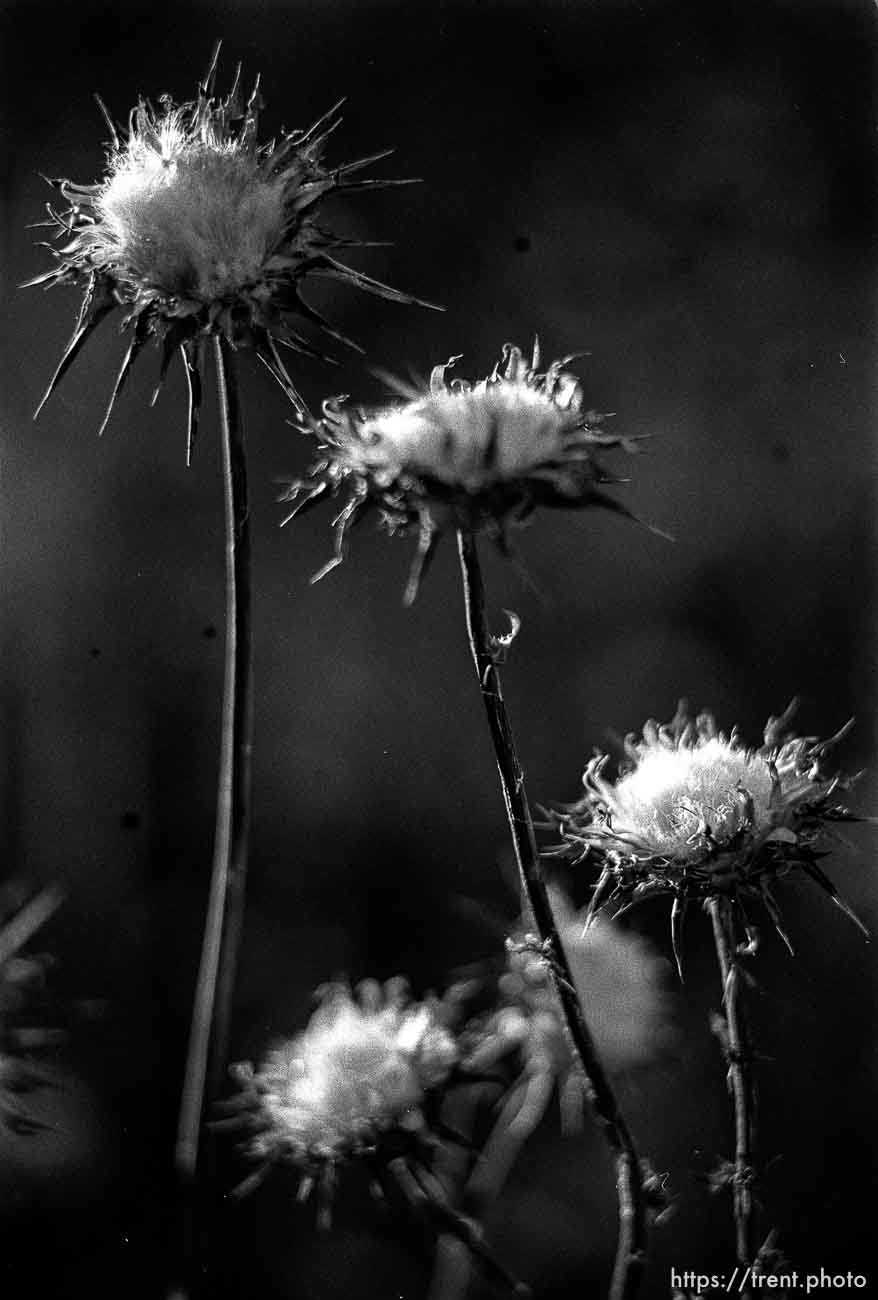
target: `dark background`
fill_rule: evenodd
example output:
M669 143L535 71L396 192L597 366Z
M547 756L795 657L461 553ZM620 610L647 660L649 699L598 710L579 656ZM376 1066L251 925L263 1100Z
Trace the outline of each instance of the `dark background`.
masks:
M2 644L0 652L4 872L67 885L69 901L45 935L64 996L100 1000L105 1010L73 1033L61 1095L43 1102L55 1128L30 1140L0 1137L0 1202L14 1231L0 1258L0 1273L35 1296L162 1295L172 1137L211 856L223 635L221 484L212 392L193 468L185 469L183 376L149 409L157 356L142 360L102 442L94 437L124 348L113 323L103 326L36 426L29 418L75 320L77 293L16 288L48 265L25 225L40 219L47 191L37 172L96 180L106 131L90 95L97 90L121 121L138 95L190 97L218 35L225 39L222 72L263 73L264 133L309 123L344 94L349 100L331 161L396 146L385 174L423 177L424 185L332 203L334 228L395 243L354 257L363 270L448 307L444 315L382 303L336 285L313 294L369 352L331 371L304 359L294 374L310 403L337 391L374 399L384 392L369 365L407 376L462 351L461 375L487 374L503 342L541 339L548 358L575 350L588 401L625 433L652 435L620 497L676 543L607 514L541 514L519 539L523 571L486 557L492 611L514 607L524 620L505 680L533 801L573 799L591 747L672 711L683 693L758 744L765 718L799 693L803 730L826 735L855 713L859 721L840 758L850 770L868 766L856 802L874 810L875 8L864 0L531 3L3 4ZM446 543L413 611L400 607L411 546L363 529L342 568L314 589L307 578L330 554L329 512L280 531L277 481L302 473L309 455L267 373L243 357L254 527L257 706L251 883L236 1009L235 1056L258 1056L274 1036L302 1026L313 987L329 976L408 973L419 991L497 946L464 898L511 919L516 899L504 880L504 817L465 642L453 547ZM875 971L870 948L813 887L794 879L783 889L796 960L766 931L752 997L760 1044L766 1212L798 1268L874 1271ZM620 1086L642 1145L678 1192L677 1213L656 1234L645 1296L666 1295L670 1269L732 1267L727 1205L697 1180L730 1150L722 1066L706 1020L718 997L703 922L690 925L690 978L677 995L678 1053ZM427 1276L413 1240L355 1203L327 1243L277 1184L228 1216L222 1271L229 1296L419 1296ZM544 1297L603 1292L614 1242L612 1170L595 1134L563 1143L551 1121L534 1141L486 1226L495 1252ZM866 918L875 916L874 836L856 827L832 864L832 875ZM632 920L666 947L665 907Z

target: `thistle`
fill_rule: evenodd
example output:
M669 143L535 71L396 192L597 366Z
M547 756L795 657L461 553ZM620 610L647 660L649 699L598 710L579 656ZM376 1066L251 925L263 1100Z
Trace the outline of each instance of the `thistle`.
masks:
M321 1194L334 1184L337 1168L349 1160L370 1155L388 1134L398 1130L416 1136L425 1130L424 1103L428 1094L447 1080L458 1057L455 1039L443 1024L435 1006L412 1002L404 981L396 980L383 987L371 981L361 983L355 999L346 984L332 983L318 991L319 1004L305 1031L275 1047L257 1073L250 1067L236 1067L237 1078L258 1096L246 1123L253 1133L245 1147L245 1156L260 1166L241 1189L249 1192L278 1161L295 1167L308 1195L318 1183Z
M375 981L362 981L353 997L348 986L337 981L318 990L318 1007L304 1031L274 1048L258 1071L248 1064L233 1067L240 1093L221 1107L229 1115L216 1126L242 1132L241 1153L257 1167L235 1191L240 1197L254 1190L274 1167L288 1167L299 1180L299 1201L317 1198L319 1227L328 1228L337 1181L347 1166L358 1163L368 1170L375 1193L386 1199L401 1197L404 1204L438 1231L452 1233L476 1255L490 1276L518 1292L518 1288L486 1251L475 1223L452 1208L442 1184L431 1169L433 1154L443 1135L432 1127L442 1096L452 1083L460 1055L457 1040L449 1025L455 1011L438 1000L413 1001L406 980L396 978L381 986Z
M490 376L475 383L447 377L459 356L433 368L427 393L405 389L410 401L369 413L331 401L324 403L322 420L303 419L302 426L317 437L321 453L306 479L293 482L283 499L294 504L284 523L322 499L347 494L335 523L335 555L313 578L317 581L343 560L347 533L362 515L374 510L389 534L417 535L418 545L405 596L406 605L413 602L441 535L450 529L485 534L507 553L510 527L524 523L538 504L563 509L598 505L624 515L631 512L602 490L604 485L622 481L607 473L594 458L596 450L619 446L633 452L635 440L600 432L603 416L585 408L581 383L565 367L574 357L561 358L541 373L539 345L528 364L519 348L507 343Z
M305 301L302 284L310 277L329 276L395 302L417 301L343 264L334 254L359 242L336 237L318 222L323 199L335 192L409 182L358 179L358 174L387 153L329 168L323 159L327 140L341 122L337 105L306 130L286 131L266 143L258 140L261 100L258 81L246 101L240 93L240 68L226 97L214 95L219 45L194 100L178 104L164 96L156 106L141 99L122 131L100 104L112 136L104 176L92 186L61 179L52 183L68 207L48 206L49 223L61 245L47 244L56 265L31 284L72 284L84 289L78 322L37 412L51 395L101 321L119 307L130 340L111 395L101 432L141 350L151 341L162 348L156 396L175 356L181 355L188 384L187 462L196 439L201 407L203 350L210 341L217 375L223 463L226 552L226 650L214 858L178 1130L177 1161L185 1200L193 1209L203 1113L222 1086L230 1029L231 1005L243 917L249 829L253 708L249 515L244 427L234 359L239 348L253 349L304 418L305 407L278 349L323 356L296 328L307 324L344 343L350 342Z
M546 954L533 935L525 934L506 940L506 967L498 980L497 1005L461 1031L462 1070L487 1071L512 1055L518 1058L518 1072L467 1188L468 1202L484 1206L493 1202L522 1146L543 1118L556 1087L559 1095L563 1127L568 1131L580 1130L587 1082L567 1026ZM558 891L551 890L551 901L576 991L588 1010L590 1027L600 1059L614 1074L639 1068L655 1060L672 1034L664 962L646 941L603 917L586 926L583 914L575 912Z
M554 815L563 842L554 852L591 867L598 873L589 910L589 920L604 906L620 912L641 899L670 894L672 947L682 977L682 927L689 903L700 902L710 917L721 981L724 1014L711 1022L726 1057L735 1124L735 1159L722 1163L712 1183L732 1190L738 1264L746 1268L741 1294L751 1295L748 1280L757 1263L753 1217L755 1172L753 1050L742 998L742 959L755 951L758 938L749 918L752 903L763 905L783 942L792 950L775 893L776 883L797 868L806 874L867 934L866 930L820 867L834 823L856 819L840 799L853 780L826 770L827 755L849 730L851 722L826 741L791 734L789 725L797 704L795 700L781 716L768 719L761 748L748 749L735 732L725 735L708 712L692 717L683 701L670 725L647 722L641 737L625 739L626 760L615 784L604 778L607 757L599 754L585 767L583 800Z
M338 238L318 223L321 204L331 193L412 183L406 180L358 179L357 174L390 154L389 150L330 168L323 157L327 140L341 123L338 104L306 130L282 131L279 137L261 144L257 136L262 99L258 80L245 100L240 91L240 65L229 94L220 99L214 95L219 45L194 100L178 104L164 96L157 107L141 99L130 115L127 131L115 125L99 99L112 137L104 177L87 186L64 179L50 181L68 207L48 206L49 222L62 246L46 243L56 266L28 283L34 285L71 284L85 288L77 325L37 411L43 406L101 321L119 307L123 312L122 329L132 335L100 431L105 428L114 404L142 348L153 339L162 351L155 401L174 356L181 355L189 387L188 448L190 453L200 422L202 347L209 336L252 349L301 412L305 408L277 348L323 356L294 326L304 323L355 347L302 298L303 282L310 277L331 277L395 302L420 302L340 262L334 254L345 248L366 246L360 241Z
M316 581L343 560L347 532L358 519L373 509L389 533L418 533L417 551L404 598L411 605L443 531L456 531L469 644L492 737L513 848L523 891L537 931L537 941L555 987L576 1054L587 1076L589 1097L616 1158L620 1229L610 1300L634 1296L645 1256L646 1200L639 1156L590 1032L556 924L540 863L523 775L503 697L498 667L520 626L514 615L510 634L492 637L487 620L476 538L485 535L507 553L511 526L523 523L539 504L563 508L597 506L629 514L602 486L617 481L600 469L594 450L617 445L633 450L632 441L599 433L600 416L586 409L579 380L565 369L571 356L555 362L542 374L538 345L529 365L518 348L507 344L490 376L474 384L446 378L457 357L433 370L428 393L409 392L409 402L370 415L327 402L321 422L301 421L319 439L320 455L306 479L292 483L284 499L294 503L286 521L327 496L348 495L335 521L335 555L311 581Z
M691 717L683 700L670 724L646 723L640 740L630 735L625 742L626 762L615 784L605 778L608 757L599 753L586 764L583 799L553 817L564 839L558 853L598 869L589 916L604 905L624 905L657 895L672 896L671 933L674 956L681 974L683 922L689 902L726 898L738 922L747 925L749 903L762 904L788 950L793 949L775 893L777 882L796 868L812 878L864 933L869 934L819 865L835 823L856 820L841 799L854 780L826 769L827 756L853 725L851 721L829 740L797 736L788 730L798 702L766 723L762 746L753 750L742 744L735 729L727 737L708 712Z

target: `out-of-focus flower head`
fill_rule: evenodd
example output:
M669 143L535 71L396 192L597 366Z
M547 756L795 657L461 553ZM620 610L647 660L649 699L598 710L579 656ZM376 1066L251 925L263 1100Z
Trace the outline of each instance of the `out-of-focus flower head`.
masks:
M336 1166L350 1158L370 1154L397 1136L414 1144L427 1132L424 1104L449 1079L459 1057L454 1036L446 1026L439 1002L412 1002L406 981L398 979L381 986L372 980L359 984L356 998L345 984L333 983L319 990L319 1004L305 1031L275 1047L257 1072L250 1067L236 1067L236 1076L243 1093L234 1104L249 1135L243 1150L260 1167L243 1189L258 1183L276 1162L289 1163L299 1171L306 1196L316 1184L322 1198L331 1196Z
M52 1083L53 1076L45 1061L46 1049L56 1044L63 1033L57 1026L46 988L46 972L50 962L48 956L25 954L23 950L33 936L50 918L63 901L60 891L51 887L30 896L22 881L13 880L0 889L0 1123L17 1134L31 1134L44 1126L34 1117L27 1103L27 1095Z
M569 1034L554 983L552 958L534 935L519 930L506 944L506 964L490 1006L470 1018L460 1031L461 1077L483 1078L498 1070L511 1080L499 1103L493 1126L467 1185L467 1197L474 1206L489 1206L494 1202L524 1144L544 1118L554 1095L559 1097L562 1126L568 1132L580 1131L588 1087ZM616 1074L648 1066L666 1052L673 1040L672 1010L667 988L667 965L644 939L603 917L585 926L585 913L575 911L558 889L550 890L560 938L598 1054L605 1067ZM666 1209L665 1183L644 1163L643 1184L651 1211Z
M603 917L586 919L588 913L574 911L559 891L552 889L552 903L559 934L591 1034L602 1062L612 1072L630 1071L651 1064L667 1050L673 1036L671 1003L667 989L667 964L644 938ZM461 1033L462 1069L480 1071L515 1050L521 1057L521 1100L530 1092L547 1100L554 1084L559 1085L563 1116L568 1127L574 1127L581 1117L583 1080L569 1037L548 962L537 940L527 935L507 941L507 966L498 983L498 1006Z
M618 446L634 450L634 440L603 434L598 427L604 417L585 408L581 382L565 368L573 357L560 358L541 373L538 344L529 363L519 348L507 343L490 376L475 383L446 377L458 356L433 369L428 391L405 390L409 400L371 413L342 405L343 399L326 402L321 421L302 421L320 442L320 456L305 479L293 482L283 499L294 504L284 523L322 499L347 491L347 499L335 522L335 554L314 578L315 582L342 561L347 531L366 511L374 510L390 534L418 535L418 547L406 593L406 603L411 604L441 534L452 527L486 534L507 552L509 525L522 523L539 504L563 509L597 505L629 516L627 509L602 490L603 485L622 481L605 472L594 457L597 449Z
M669 725L648 721L640 738L629 736L625 742L627 760L614 784L604 776L608 756L599 754L588 763L583 779L585 794L581 801L552 816L564 840L556 853L596 867L598 875L589 914L605 904L627 904L657 894L672 895L672 938L678 967L684 911L689 901L721 896L729 898L746 924L746 902L761 901L784 942L791 947L773 890L776 880L798 867L822 886L832 899L863 928L819 866L833 822L857 820L840 799L853 780L826 770L826 756L850 729L850 722L828 741L794 735L789 728L796 701L781 716L768 719L761 748L747 749L735 732L723 734L709 712L692 717L683 701Z
M413 1002L406 980L397 978L380 985L374 981L362 981L353 997L347 985L335 982L318 990L319 1006L304 1032L275 1048L259 1071L239 1066L233 1070L242 1092L222 1107L233 1116L220 1125L247 1131L242 1153L258 1167L236 1190L241 1196L259 1184L276 1163L289 1165L299 1177L299 1200L306 1200L314 1192L318 1202L318 1225L328 1228L339 1166L358 1159L370 1173L373 1191L389 1200L401 1198L408 1210L434 1231L454 1234L477 1259L487 1278L516 1294L531 1294L510 1277L484 1244L480 1226L453 1206L446 1188L431 1166L442 1137L451 1136L438 1119L441 1105L456 1078L460 1054L451 1026L461 1010L454 996Z
M123 328L132 334L102 428L139 352L151 338L162 344L159 388L175 354L181 353L190 387L189 443L196 433L201 396L200 351L205 335L221 333L234 345L251 346L300 411L304 408L278 350L279 345L316 356L322 356L293 326L298 317L344 343L350 343L301 298L301 285L308 276L332 277L395 302L416 303L415 299L346 266L333 255L342 248L363 246L361 241L339 238L317 224L320 205L331 192L403 184L408 181L358 179L357 174L391 150L329 169L322 160L327 139L340 123L337 105L307 130L282 131L278 137L260 145L257 135L261 99L258 80L247 100L240 93L240 67L227 97L214 95L219 45L195 100L178 104L164 96L157 107L142 99L131 113L127 130L116 127L101 104L112 134L105 174L96 185L83 185L64 179L51 182L69 206L61 211L48 204L49 221L62 245L46 244L56 262L52 270L28 282L50 286L68 282L85 288L78 323L39 408L43 405L102 319L118 307L124 312Z

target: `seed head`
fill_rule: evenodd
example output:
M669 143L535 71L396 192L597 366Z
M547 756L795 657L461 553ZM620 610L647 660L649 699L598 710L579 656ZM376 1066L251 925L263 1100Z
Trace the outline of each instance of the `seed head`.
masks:
M257 82L246 102L239 91L240 67L227 97L214 96L218 48L195 100L178 105L164 96L156 107L142 99L131 113L127 131L118 130L104 110L112 135L105 174L96 185L81 185L65 179L50 182L69 206L62 211L48 204L49 222L62 246L47 244L56 266L30 284L71 283L85 288L78 324L40 406L46 401L98 323L118 306L124 311L123 328L131 331L131 342L117 380L106 419L140 349L152 338L163 346L159 387L175 354L181 352L190 384L190 444L197 424L200 395L200 344L208 334L223 333L233 345L251 346L300 411L305 410L278 351L278 344L315 356L322 356L292 325L297 318L348 344L301 296L302 282L309 276L332 277L396 302L419 302L342 264L332 254L361 242L338 238L318 225L319 206L331 192L409 183L405 181L353 179L356 174L391 151L329 169L322 160L327 138L340 125L339 104L307 130L282 131L279 137L260 145L257 134L261 99Z
M626 761L615 783L606 778L607 755L599 754L588 763L583 779L585 794L580 802L552 816L564 841L555 853L594 865L599 872L589 914L606 904L627 904L662 892L673 895L672 937L679 966L683 915L688 902L722 896L729 898L746 921L744 906L751 898L763 903L783 941L790 946L773 892L774 882L797 866L819 883L835 902L860 924L817 863L825 852L831 823L855 819L839 798L853 780L825 770L827 753L848 731L852 722L827 741L797 736L788 730L796 702L780 718L769 718L761 748L749 749L740 742L736 730L725 736L708 712L692 718L683 701L670 725L647 722L640 738L625 739Z
M607 474L593 457L596 448L618 446L634 450L633 440L601 434L598 427L604 416L585 410L580 380L565 369L572 356L555 361L541 374L538 344L529 365L519 348L507 343L491 375L475 383L446 377L458 357L434 368L427 393L409 391L409 401L368 414L335 401L325 402L322 420L304 422L320 443L320 457L304 480L293 482L283 499L295 503L285 522L323 498L348 492L347 500L335 523L335 555L314 578L315 582L342 561L347 531L365 511L377 510L381 523L391 534L418 535L418 549L405 596L410 605L441 534L450 528L484 532L507 553L509 525L523 523L538 504L567 509L598 505L628 515L628 510L602 491L602 485L621 481Z

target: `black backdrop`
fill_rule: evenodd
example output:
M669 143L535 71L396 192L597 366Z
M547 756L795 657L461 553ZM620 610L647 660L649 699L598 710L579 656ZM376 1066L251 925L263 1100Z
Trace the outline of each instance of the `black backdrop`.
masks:
M341 161L393 144L387 174L423 176L423 185L333 204L335 228L395 243L357 256L363 270L447 306L442 316L323 286L318 298L369 351L331 371L304 360L295 373L309 402L339 391L374 399L384 390L369 365L408 375L462 351L461 374L486 374L503 342L540 335L546 355L588 350L578 365L590 403L627 433L652 435L623 499L677 539L673 545L612 516L542 514L519 539L525 574L488 557L492 609L516 608L524 622L505 679L534 800L571 799L592 746L672 711L682 693L757 741L766 716L800 693L802 727L823 735L856 713L845 762L866 767L874 751L875 10L866 0L772 0L716 6L667 0L512 3L3 3L2 658L3 869L68 886L68 904L46 933L64 993L101 1002L102 1014L74 1032L54 1131L30 1140L0 1137L0 1200L17 1230L0 1269L34 1295L160 1295L167 1230L171 1139L210 860L222 652L221 498L212 399L192 469L184 468L184 382L177 374L152 410L153 358L143 359L103 441L94 437L124 344L106 325L35 427L29 418L75 318L76 294L17 289L47 264L24 225L39 219L47 192L37 172L89 181L100 173L105 128L90 96L96 90L122 121L137 95L189 97L220 35L224 70L262 71L266 131L308 123L344 94L349 104L331 156ZM311 989L327 976L406 973L423 989L496 942L462 898L511 917L502 810L464 641L452 546L445 546L414 610L400 608L409 547L363 529L345 566L314 589L307 579L330 553L328 515L279 531L278 481L302 472L308 457L267 374L243 358L256 554L257 715L252 876L235 1025L235 1055L251 1056L303 1023ZM803 883L784 894L799 954L793 962L766 933L754 1002L767 1057L761 1076L770 1221L800 1268L870 1268L871 1203L854 1185L874 1178L874 965L858 934ZM728 1146L722 1069L705 1024L717 997L703 929L691 926L691 977L677 999L683 1046L658 1069L622 1084L635 1127L678 1193L677 1213L657 1235L646 1295L666 1294L669 1270L730 1263L726 1207L697 1181ZM417 1296L424 1269L412 1244L354 1203L325 1243L277 1185L230 1215L223 1268L230 1296ZM564 1144L548 1123L487 1225L497 1252L545 1297L572 1294L606 1276L614 1226L610 1168L594 1135ZM875 907L873 840L859 832L833 873L864 915ZM658 907L635 920L665 945L665 913ZM875 779L865 776L858 802L875 807Z

